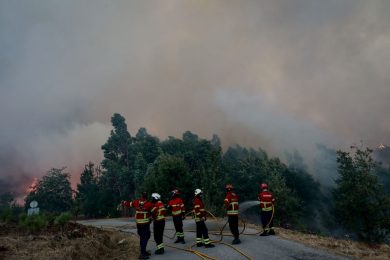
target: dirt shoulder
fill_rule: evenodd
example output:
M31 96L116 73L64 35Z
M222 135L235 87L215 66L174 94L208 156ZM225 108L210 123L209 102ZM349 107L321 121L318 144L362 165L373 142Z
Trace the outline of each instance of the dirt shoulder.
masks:
M317 235L304 233L297 231L287 229L279 228L275 228L277 235L283 238L298 242L306 245L339 255L350 257L354 259L381 260L386 259L390 259L390 245L384 244L370 244L348 240L338 239L331 237ZM257 225L251 223L247 223L247 226L256 229L261 230L261 227Z
M102 230L94 227L88 227L75 223L69 223L63 228L51 226L38 234L31 235L15 226L10 225L0 224L0 259L23 259L27 259L31 260L36 259L95 259L110 259L114 260L129 259L137 259L139 254L138 244L138 240L135 236L131 236L119 232Z
M366 259L375 260L390 259L390 246L385 244L370 245L368 244L354 241L337 239L331 237L327 237L303 233L295 231L278 228L276 233L281 237L292 240L317 248L356 259Z

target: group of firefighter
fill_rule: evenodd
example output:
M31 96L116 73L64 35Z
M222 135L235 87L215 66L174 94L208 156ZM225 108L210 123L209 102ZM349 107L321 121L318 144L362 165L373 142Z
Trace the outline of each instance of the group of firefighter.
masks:
M183 221L186 217L186 213L183 200L180 197L180 190L174 189L171 193L171 198L166 207L161 200L161 196L157 193L153 193L150 200L148 200L147 192L143 192L141 198L130 201L121 201L120 207L131 207L135 209L135 217L138 234L140 238L140 254L139 259L148 259L151 254L146 248L149 239L151 235L150 228L151 221L153 224L153 229L154 237L157 247L155 254L164 254L163 236L165 225L166 210L170 208L176 233L176 241L173 243L180 243L185 244L183 226ZM196 243L197 247L201 247L210 248L214 247L210 240L207 227L205 223L207 215L202 198L203 193L201 189L195 189L194 194L192 214L196 224ZM275 200L271 192L269 192L267 184L263 183L260 185L261 191L257 197L260 202L261 216L263 231L260 236L276 235L273 228L273 216ZM233 190L233 185L227 183L226 187L226 196L224 200L224 204L231 233L234 237L232 244L237 244L241 243L239 237L238 222L239 210L238 197Z

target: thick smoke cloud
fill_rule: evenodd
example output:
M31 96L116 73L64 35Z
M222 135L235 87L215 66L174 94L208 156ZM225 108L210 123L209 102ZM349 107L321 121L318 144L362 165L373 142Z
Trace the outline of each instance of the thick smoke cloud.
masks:
M87 0L81 1L0 1L0 116L1 124L0 147L0 179L7 181L38 177L52 167L68 166L70 172L77 174L89 160L97 162L101 160L101 146L109 135L110 127L109 120L113 113L118 112L125 116L132 135L140 127L146 127L150 133L164 138L169 135L178 136L190 129L207 139L214 133L219 135L225 145L236 143L262 147L276 156L287 149L296 149L308 158L316 148L315 143L323 143L333 148L343 148L361 140L372 146L381 143L390 143L390 122L388 118L390 86L390 1L345 0L317 1L310 0L282 1L124 1Z

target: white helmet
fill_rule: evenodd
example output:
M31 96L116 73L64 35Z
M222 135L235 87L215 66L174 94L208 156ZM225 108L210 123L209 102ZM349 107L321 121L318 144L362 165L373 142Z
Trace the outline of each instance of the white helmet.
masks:
M202 193L202 190L200 189L196 189L194 193L195 197L196 196Z
M156 200L160 200L161 196L157 193L152 193L152 198Z

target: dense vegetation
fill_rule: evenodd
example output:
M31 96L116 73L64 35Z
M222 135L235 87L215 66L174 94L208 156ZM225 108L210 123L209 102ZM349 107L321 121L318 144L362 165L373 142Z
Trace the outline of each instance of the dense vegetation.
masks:
M326 188L313 179L298 152L287 154L288 164L282 163L279 158L270 158L264 150L241 147L237 145L222 151L219 137L214 135L211 140L206 140L189 131L183 133L182 138L169 137L162 141L148 133L146 129L141 127L134 137L128 132L125 118L119 114L114 114L111 120L113 128L106 143L102 145L104 160L97 166L89 162L81 174L77 190L72 194L68 173L63 169L52 169L39 181L37 187L26 197L26 205L33 200L39 201L41 210L58 214L70 210L75 214L81 214L87 217L117 216L121 214L116 209L118 201L134 199L143 191L160 193L166 202L169 197L169 192L174 188L179 188L186 203L187 209L191 209L194 188L201 188L204 192L204 199L207 209L215 214L223 215L224 184L232 183L241 201L256 200L259 190L259 183L267 182L277 201L277 209L275 213L275 221L278 225L324 232L342 227L361 239L369 241L384 241L390 229L390 208L389 199L381 184L389 181L390 170L379 166L371 159L371 151L356 149L349 152L333 151L320 147L325 152L336 158L338 168L336 187L332 192L326 192ZM9 201L0 203L0 210L13 207ZM319 162L319 171L327 167L324 162Z

